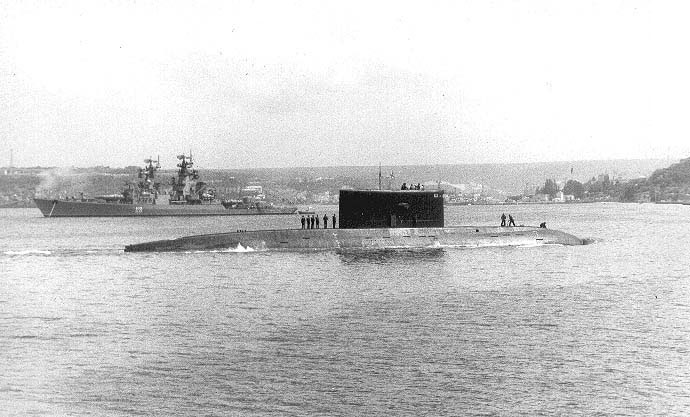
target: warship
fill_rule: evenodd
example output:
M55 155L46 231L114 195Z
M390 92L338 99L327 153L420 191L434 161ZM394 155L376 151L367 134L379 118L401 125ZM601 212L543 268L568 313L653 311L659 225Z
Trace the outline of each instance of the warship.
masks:
M191 236L174 239L132 244L125 247L125 252L208 251L263 251L409 249L498 246L516 246L549 244L580 245L591 243L590 239L582 239L567 233L542 227L518 226L509 227L499 226L444 226L443 190L374 190L340 190L338 216L339 223L331 222L331 228L242 231Z
M138 177L139 181L134 184L129 184L120 194L99 195L92 198L85 198L83 194L78 198L66 199L34 198L34 203L45 217L120 217L143 216L205 216L250 215L282 215L293 214L297 211L296 207L276 206L247 198L236 200L217 200L215 189L200 180L198 171L193 168L192 154L188 155L178 155L177 174L170 181L171 190L167 195L161 192L161 183L156 181L156 173L160 166L159 160L145 159L145 166L139 169Z

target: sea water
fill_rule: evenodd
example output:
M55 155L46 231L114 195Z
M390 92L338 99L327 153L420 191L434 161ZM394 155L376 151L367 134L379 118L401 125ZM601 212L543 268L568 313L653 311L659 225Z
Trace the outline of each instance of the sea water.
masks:
M113 416L148 415L296 415L689 415L690 405L690 206L639 204L572 204L560 205L480 206L446 207L446 225L499 224L501 213L512 214L518 224L536 225L546 220L547 226L597 240L593 245L357 252L324 251L283 253L237 250L196 253L123 253L123 245L193 234L244 229L299 227L298 216L175 218L43 218L37 209L0 209L0 415ZM318 207L319 215L337 213L336 207Z

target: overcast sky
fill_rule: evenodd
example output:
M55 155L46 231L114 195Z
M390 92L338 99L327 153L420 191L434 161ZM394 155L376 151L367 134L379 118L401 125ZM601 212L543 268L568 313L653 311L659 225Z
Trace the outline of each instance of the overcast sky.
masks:
M173 168L176 154L192 151L199 167L236 168L299 166L518 162L634 158L681 158L690 156L690 62L687 2L640 1L451 1L447 2L301 1L3 1L0 5L0 144L5 151L0 166L9 163L8 149L13 149L15 166L45 166L140 165L145 157L160 155L163 168Z

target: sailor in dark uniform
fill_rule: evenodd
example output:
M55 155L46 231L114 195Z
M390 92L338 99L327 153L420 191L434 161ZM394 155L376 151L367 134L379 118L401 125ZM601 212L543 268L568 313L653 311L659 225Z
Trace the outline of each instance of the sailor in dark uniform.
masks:
M336 228L336 216L334 213L332 216L332 228Z
M509 222L508 226L516 226L513 218L512 215L509 214L508 219L509 217Z
M506 227L506 216L504 212L501 216L501 222L500 226L504 227L505 225Z
M302 215L301 220L301 228L304 229L305 229L305 219L304 215Z
M315 217L316 229L319 229L320 227L320 222L319 217L317 214Z
M327 229L328 217L326 214L324 214L323 219L324 229Z

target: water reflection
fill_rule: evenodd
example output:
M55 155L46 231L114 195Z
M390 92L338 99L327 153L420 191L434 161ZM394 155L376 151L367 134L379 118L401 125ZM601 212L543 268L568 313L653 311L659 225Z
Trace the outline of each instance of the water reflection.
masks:
M434 262L444 258L445 252L443 248L421 248L411 249L389 249L367 250L338 250L337 253L341 261L346 264L357 264L361 263L370 264L405 264L411 260L416 264L429 261Z

